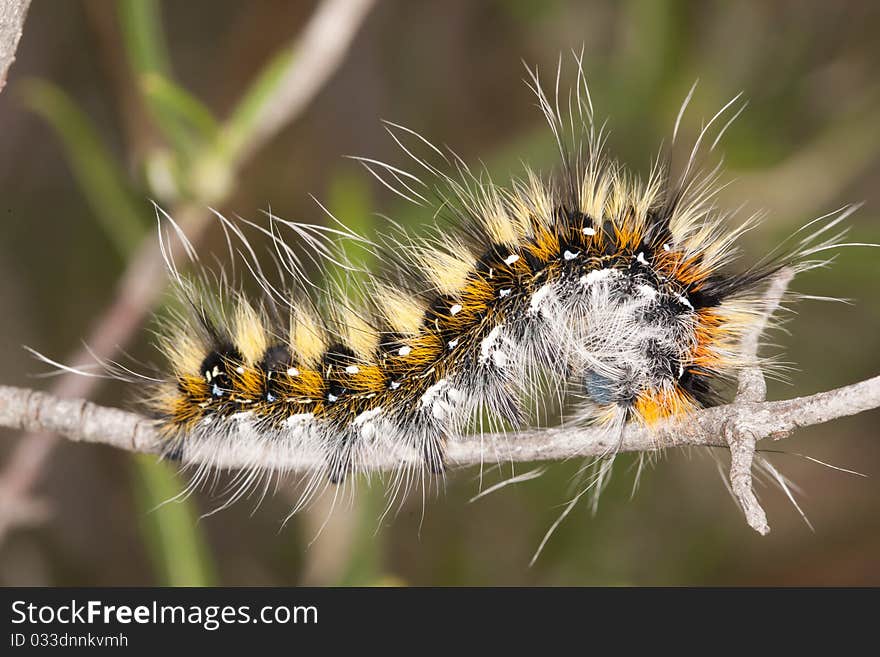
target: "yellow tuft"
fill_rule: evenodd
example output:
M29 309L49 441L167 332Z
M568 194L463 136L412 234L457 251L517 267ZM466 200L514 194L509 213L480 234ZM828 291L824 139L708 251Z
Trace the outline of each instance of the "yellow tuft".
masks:
M262 358L268 347L268 339L265 327L262 319L258 312L246 301L240 300L237 307L233 323L233 338L236 346L243 357L244 361L249 364L255 364Z
M379 344L379 335L375 328L352 309L345 307L338 312L338 320L342 329L342 336L345 342L361 360L368 361L372 359Z
M448 251L429 248L422 250L420 254L424 269L429 275L431 282L440 293L450 295L456 295L463 286L473 267L474 259L464 246L459 246L456 255Z
M292 349L303 362L310 363L317 363L325 351L327 344L324 328L319 320L312 311L301 307L294 309L291 316L290 341Z
M600 169L594 165L588 169L583 179L580 191L580 212L600 222L606 217L606 203L611 192L610 188L612 175L608 172Z
M420 329L424 315L424 308L409 295L398 289L385 285L379 285L377 289L377 297L382 313L392 330L403 335L415 335Z
M499 195L493 187L485 191L485 196L480 203L480 214L488 234L494 243L500 244L515 245L519 243L520 231L509 215L506 208Z
M162 338L160 346L174 368L177 377L197 373L205 356L205 346L195 336L194 330L186 331L178 328L178 330Z

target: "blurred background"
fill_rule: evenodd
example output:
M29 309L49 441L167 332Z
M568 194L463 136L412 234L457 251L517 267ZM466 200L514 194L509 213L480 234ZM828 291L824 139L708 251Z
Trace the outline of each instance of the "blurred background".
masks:
M68 363L104 316L142 240L155 240L151 199L193 221L200 254L226 259L222 231L198 217L208 205L255 220L269 205L282 218L323 222L312 193L347 222L368 234L385 214L414 228L427 219L342 156L352 153L405 164L379 119L397 121L452 147L468 162L483 161L499 181L521 172L521 160L548 174L556 164L552 139L524 83L521 59L553 78L558 54L585 48L584 62L599 120L609 119L609 150L636 171L646 173L662 141L668 143L679 106L696 78L701 80L680 129L684 144L739 90L751 103L720 144L727 166L724 206L766 211L766 222L743 240L746 254L757 258L799 225L849 202L866 201L851 221L853 241L880 242L880 4L869 1L687 2L683 0L381 2L368 13L340 63L302 111L250 154L244 145L259 128L261 112L272 107L286 48L306 26L317 4L276 0L187 2L85 0L81 2L33 2L7 88L0 95L0 306L0 384L47 388L57 381L33 377L47 369L22 350L24 344ZM578 464L551 464L544 475L468 503L478 491L478 471L452 471L443 491L422 501L418 494L382 521L382 490L361 486L354 504L336 511L318 538L327 503L280 526L293 500L283 490L259 506L251 499L200 519L221 503L208 492L156 509L184 486L172 467L105 447L59 443L34 481L33 494L6 509L0 554L2 585L296 584L513 585L880 585L880 414L876 411L798 432L793 439L769 446L768 459L798 486L797 499L815 529L811 530L781 491L769 485L758 488L773 530L764 539L748 528L719 475L716 458L727 468L727 455L698 450L669 452L645 473L634 497L632 459L623 457L594 517L583 503L567 518L533 568L528 560L567 498ZM880 269L877 251L850 248L828 270L808 273L794 283L799 292L849 298L853 304L802 302L776 342L793 369L790 384L771 383L770 398L784 398L845 385L880 373ZM125 347L131 359L158 362L147 323L139 321ZM137 388L113 383L89 392L100 403L132 407ZM15 432L1 430L0 477L10 478ZM820 465L802 455L868 475L863 478ZM488 471L489 484L510 475Z

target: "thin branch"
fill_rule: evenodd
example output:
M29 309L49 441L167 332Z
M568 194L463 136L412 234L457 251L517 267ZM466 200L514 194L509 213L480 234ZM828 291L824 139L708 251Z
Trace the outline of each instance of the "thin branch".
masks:
M5 86L9 69L15 60L15 54L23 31L23 27L31 0L3 0L0 4L0 93Z
M755 456L757 442L753 434L740 428L735 424L727 424L725 434L731 453L730 481L732 493L741 506L749 526L762 535L766 535L770 530L765 511L760 504L753 488L752 468Z
M270 126L259 126L247 135L240 154L231 163L227 178L234 181L238 175L237 171L255 151L285 125L298 117L341 63L358 27L372 4L371 0L342 1L324 0L303 30L306 37L297 41L294 50L297 56L289 59L282 76L283 83L262 104L274 107ZM74 364L109 360L130 341L160 297L167 284L167 273L155 235L149 234L137 249L119 283L113 302L99 318L85 342L88 347L80 350L66 361ZM15 507L28 504L25 498L36 483L57 442L54 430L35 424L32 429L42 432L19 441L0 475L0 542L17 518ZM223 198L203 198L197 203L183 203L171 209L171 214L191 241L197 242L209 223L210 213L206 208L223 202ZM86 397L93 391L101 379L64 374L57 381L51 392L61 397ZM340 20L346 28L336 32L327 30L328 15ZM172 257L179 257L180 243L176 239L168 247L173 249ZM317 57L309 51L315 48L327 58ZM350 19L343 18L346 11L351 11Z
M263 146L285 125L298 116L341 64L360 26L376 0L326 0L317 9L299 38L277 56L297 64L286 68L280 79L279 90L272 102L264 103L251 122L254 127L246 143L237 151L236 162L244 161Z
M756 450L756 438L754 433L737 422L729 421L723 426L723 434L731 451L730 482L733 495L740 505L749 526L762 535L766 535L770 530L765 511L761 506L753 488L752 468ZM746 368L740 373L735 403L742 404L763 402L766 398L767 386L763 371L759 365L758 352L762 335L773 314L778 308L794 275L792 268L783 268L772 278L764 295L765 305L762 318L742 340L740 351L743 358L755 362L752 366Z
M725 427L735 423L741 432L749 432L756 441L784 437L797 428L815 425L880 407L880 375L855 384L808 396L781 401L734 403L694 412L679 420L668 421L651 428L629 425L620 438L596 427L563 427L459 437L450 441L447 454L451 467L479 465L489 455L500 462L560 461L575 458L596 458L612 452L653 452L673 447L688 446L728 447ZM158 454L162 447L162 440L154 422L136 413L100 406L84 400L61 399L50 394L23 388L0 386L0 426L26 430L55 432L73 441L108 445L129 451ZM269 469L300 471L313 465L312 461L298 463L296 454L289 454L288 459L258 464ZM363 463L366 469L387 470L401 466L399 455L378 455ZM231 469L255 465L248 455L230 453L213 462L220 468ZM416 464L419 457L414 452L411 463Z
M772 278L764 295L765 306L762 320L754 325L751 332L742 338L740 352L744 358L755 361L755 365L744 370L739 377L739 383L736 397L737 401L752 402L763 401L766 397L766 384L763 371L757 363L757 356L761 338L770 319L779 306L787 288L794 276L794 271L790 268L783 268Z

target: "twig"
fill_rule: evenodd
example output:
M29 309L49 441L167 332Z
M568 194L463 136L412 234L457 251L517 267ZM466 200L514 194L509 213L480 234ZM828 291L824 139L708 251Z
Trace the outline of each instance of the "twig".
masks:
M295 58L291 58L282 83L264 104L273 107L268 125L261 125L248 135L238 155L231 163L228 178L234 180L246 159L287 123L297 118L341 63L356 30L372 4L372 0L324 0L304 30L305 37L294 46ZM75 364L109 359L131 339L167 285L165 265L155 237L151 233L138 248L121 279L113 302L100 317L85 342L89 349L82 349L67 361ZM27 503L23 499L35 484L57 442L57 435L37 424L31 430L43 431L20 441L10 456L0 477L0 543L18 516L14 508ZM185 203L171 209L171 214L191 241L196 242L207 226L210 216L207 207L222 202L222 198L201 199L199 204ZM86 397L101 380L73 375L62 375L51 391L61 397ZM339 20L344 27L338 31L327 30L327 21L331 19ZM169 246L177 252L182 246L175 240ZM318 49L320 56L310 50Z
M755 362L753 366L745 369L740 373L736 400L743 402L754 402L763 401L766 396L766 384L762 369L757 363L757 355L761 338L771 317L779 306L787 288L794 276L794 271L789 268L783 268L772 278L764 295L765 304L762 321L756 324L750 333L742 338L740 351L743 357Z
M731 419L722 428L731 452L730 482L732 493L742 508L748 525L763 536L771 531L765 513L753 489L752 470L756 448L756 436L750 429ZM764 402L767 390L766 381L758 359L758 352L761 337L772 315L777 309L794 274L792 269L784 268L773 277L764 295L765 305L762 318L742 340L740 352L743 358L755 362L752 366L746 368L740 373L735 404L746 404Z
M279 92L273 102L264 104L253 120L254 128L247 141L238 151L236 160L241 163L258 150L295 116L299 115L341 63L359 27L376 0L326 0L315 12L298 40L278 56L298 63L287 68L281 79Z
M734 423L740 432L748 432L756 441L781 438L797 428L819 424L880 407L880 375L855 384L808 396L781 401L735 403L697 411L680 420L665 422L649 429L630 424L619 439L598 427L563 427L484 435L480 438L464 436L453 439L448 446L449 465L460 467L478 465L489 455L501 462L556 461L604 456L615 449L619 452L652 452L679 446L727 447L726 427ZM161 452L162 442L154 422L136 413L100 406L84 400L61 399L50 394L23 388L0 386L0 426L35 431L53 431L73 441L108 445L129 451L155 454ZM401 466L399 455L372 455L371 460L358 464L373 470L386 470ZM312 462L297 462L297 454L289 454L288 459L258 464L270 469L297 471L313 466ZM231 469L255 465L249 457L230 453L215 462L218 468ZM411 463L416 464L419 457L414 452Z
M756 439L751 433L738 427L734 424L728 424L725 428L725 436L731 452L730 483L733 494L743 510L746 520L750 527L762 535L766 535L770 530L765 513L758 500L753 488L752 469L756 448Z
M15 59L15 54L21 37L26 16L31 0L1 0L0 5L0 93L5 87L8 71Z

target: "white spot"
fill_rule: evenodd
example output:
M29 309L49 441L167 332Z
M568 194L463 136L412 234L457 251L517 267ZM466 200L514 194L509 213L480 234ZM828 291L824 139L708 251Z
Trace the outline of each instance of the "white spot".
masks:
M588 236L592 236L596 235L596 230L591 227L584 227L582 233L583 231L583 234Z
M403 346L399 348L398 353L401 356L406 356L410 354L412 350L411 347L407 346Z
M285 425L286 423L289 427L293 427L295 428L300 427L308 422L314 418L313 414L309 413L300 413L289 416L285 421Z
M382 412L382 408L375 408L363 412L356 416L353 421L353 425L360 425L370 420L378 415Z
M223 395L223 392L219 386L215 383L212 388L212 395L216 397L219 397Z
M450 349L454 349L459 343L459 339L454 339L447 342L449 350Z
M579 253L580 252L572 252L568 250L565 250L563 255L565 260L568 261L572 260L578 257Z
M649 285L642 284L637 286L637 289L641 295L652 299L656 298L658 293L656 289Z
M354 365L350 365L345 368L345 372L349 374L358 374L360 370L358 366Z
M440 420L445 420L452 414L455 409L455 405L461 398L461 392L451 387L446 379L442 379L427 389L420 399L422 407L430 407L432 416Z
M254 415L254 411L243 411L241 412L237 412L230 415L228 419L239 422L243 422Z
M679 367L678 374L678 378L680 378L683 376L684 372L684 368L681 364Z
M399 388L402 382L398 381L392 381L389 386L391 390L395 390Z
M242 374L246 371L245 370L243 366L239 366L236 368L236 372L240 374Z
M420 399L421 406L425 406L433 402L433 401L443 390L447 385L447 379L441 379L427 389Z
M511 265L517 262L520 258L520 256L516 254L510 254L504 261L507 266Z
M644 265L648 265L649 264L643 252L640 251L637 256L637 258L636 258L638 262Z
M450 307L449 311L452 316L454 316L458 314L462 309L463 308L461 304L455 304Z
M480 360L484 361L489 358L490 353L499 341L501 336L501 326L495 326L490 332L481 342L481 347Z
M694 308L687 297L679 294L680 295L676 295L676 297L682 304L686 306L692 310L694 310Z
M377 408L365 411L356 416L353 421L353 425L358 428L361 437L367 440L371 440L378 434L381 424L373 420L382 413L382 408Z
M538 313L544 316L549 316L553 303L552 295L553 291L550 284L545 284L534 293L530 299L529 314L534 314Z
M300 373L298 369L294 367L291 367L287 369L287 373L289 376L294 377L299 376Z
M508 361L508 355L499 347L502 342L509 343L510 341L504 337L501 326L495 326L481 343L479 360L482 364L491 358L494 365L500 368L506 367Z
M668 243L664 243L666 244L663 244L663 249L668 252L671 251L671 248L669 244Z
M329 402L335 402L338 400L338 396L331 394L333 393L328 393L327 398Z
M277 401L277 397L271 393L267 393L266 400L270 403Z
M512 292L511 288L506 288L499 291L499 297L502 298L509 296Z
M586 285L591 285L612 275L613 269L605 268L603 269L593 270L584 276L581 277L580 282Z

